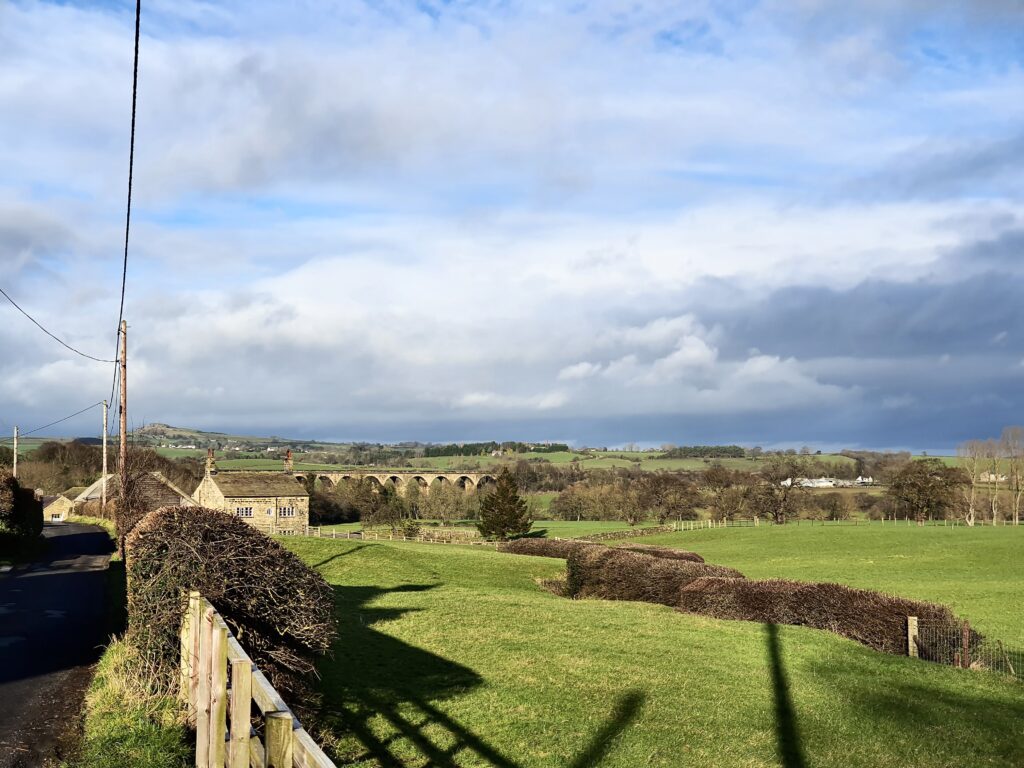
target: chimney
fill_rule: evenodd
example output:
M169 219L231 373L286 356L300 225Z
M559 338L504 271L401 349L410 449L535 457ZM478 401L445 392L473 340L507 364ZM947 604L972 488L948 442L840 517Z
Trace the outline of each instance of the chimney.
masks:
M293 462L292 453L291 449L288 449L285 455L284 462L284 471L289 474L293 474Z
M215 461L214 450L213 448L208 448L205 471L207 476L215 475L217 472Z

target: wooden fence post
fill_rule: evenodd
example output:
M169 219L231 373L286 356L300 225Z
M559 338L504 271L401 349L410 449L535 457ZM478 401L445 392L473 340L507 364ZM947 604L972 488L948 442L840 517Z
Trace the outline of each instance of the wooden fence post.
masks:
M266 713L265 730L266 754L266 768L292 768L293 756L292 723L291 713L286 711L275 711Z
M211 656L211 671L209 753L210 765L223 768L226 761L226 746L225 742L227 706L227 646L228 628L221 617L217 615L212 629Z
M180 639L180 659L179 696L186 704L187 708L191 709L190 692L190 682L193 663L192 646L192 638L197 622L193 622L193 604L198 593L190 592L187 596L182 617Z
M252 685L252 665L249 659L232 659L230 666L231 672L231 689L229 759L229 768L250 768L250 728Z
M188 691L187 701L190 721L194 723L196 714L196 707L198 700L200 643L202 635L203 613L202 598L198 591L189 592L190 632L190 649Z
M907 652L909 657L918 658L918 653L917 641L918 637L918 617L914 616L907 616L907 635L908 641Z
M212 637L214 609L209 603L205 603L200 630L200 638L198 660L198 688L196 704L196 768L210 768L210 725Z

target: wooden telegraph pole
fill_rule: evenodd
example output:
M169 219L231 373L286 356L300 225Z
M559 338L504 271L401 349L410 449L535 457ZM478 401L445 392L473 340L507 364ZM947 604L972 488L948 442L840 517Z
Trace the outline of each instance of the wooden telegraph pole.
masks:
M17 479L18 463L19 439L19 426L14 426L14 444L13 467L13 477Z
M108 460L107 457L107 435L108 403L105 399L102 404L102 416L103 420L102 429L102 479L103 477L101 496L101 517L106 517Z
M123 516L127 502L128 491L127 486L128 481L127 474L127 393L126 370L127 346L127 322L122 320L121 329L120 372L120 407L119 430L119 471L120 487L119 516ZM123 533L119 529L118 534L122 536L122 551L123 549Z

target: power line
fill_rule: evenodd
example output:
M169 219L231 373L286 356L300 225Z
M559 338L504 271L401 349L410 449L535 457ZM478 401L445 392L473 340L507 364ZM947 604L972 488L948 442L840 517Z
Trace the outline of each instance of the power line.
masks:
M34 434L48 428L67 421L88 411L98 406L102 405L102 401L86 407L79 411L50 423L26 432L19 432L19 438ZM6 438L0 442L13 442L13 437Z
M48 336L72 352L90 360L102 363L106 363L117 362L114 360L101 359L85 353L73 347L49 331L30 315L19 305L0 287L0 294L28 319Z
M121 329L124 312L130 231L131 210L137 107L139 55L141 20L141 0L136 1L132 96L129 167L125 231L120 302L117 326L115 353L114 366L114 373L112 378L111 395L108 402L112 405L114 401L115 388L117 388L120 368L118 358L121 339Z

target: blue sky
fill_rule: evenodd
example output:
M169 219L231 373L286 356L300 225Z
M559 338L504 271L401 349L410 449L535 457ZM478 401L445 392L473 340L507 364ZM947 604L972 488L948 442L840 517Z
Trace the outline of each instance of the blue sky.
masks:
M126 313L132 328L132 421L339 439L563 439L585 444L723 442L944 449L1024 420L1024 323L1024 10L1013 0L828 2L437 2L212 3L144 2L133 232ZM118 292L129 122L133 3L6 3L0 11L0 286L70 342L103 358L111 353ZM109 394L110 368L72 357L14 313L0 307L0 428L43 424Z

